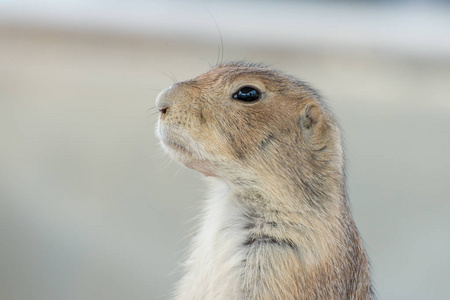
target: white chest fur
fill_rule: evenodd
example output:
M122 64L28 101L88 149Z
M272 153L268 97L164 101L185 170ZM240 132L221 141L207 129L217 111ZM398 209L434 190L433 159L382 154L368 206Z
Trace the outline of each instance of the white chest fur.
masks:
M238 299L242 270L244 267L244 261L246 256L244 244L248 236L245 227L246 220L240 209L236 206L234 202L227 198L228 188L225 184L220 182L215 184L217 187L208 201L206 205L204 214L200 228L193 242L191 255L186 263L187 273L182 280L178 290L177 299Z

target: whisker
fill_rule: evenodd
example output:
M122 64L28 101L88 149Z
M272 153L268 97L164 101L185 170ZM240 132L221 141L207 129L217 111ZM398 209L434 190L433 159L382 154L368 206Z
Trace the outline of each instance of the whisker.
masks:
M162 168L156 171L155 170L155 174L161 173L163 171L167 168L171 161L170 157L166 157L166 159L163 163L163 164Z
M161 150L161 151L150 156L150 158L154 158L159 157L167 155L166 154L164 150Z
M200 60L203 60L207 62L209 66L209 68L212 68L213 66L210 62L210 61L205 58L200 58Z
M170 71L169 72L170 74L175 80L174 84L175 83L179 82L178 81L175 75Z
M175 173L173 177L175 177L173 178L177 177L180 172L180 171L184 168L180 166L176 173Z
M217 30L219 34L220 41L220 45L218 51L218 56L216 61L216 65L219 65L223 63L224 53L223 38L220 29L216 20L212 14L207 8L206 10L209 14L213 20L215 24Z
M172 83L177 83L177 81L175 77L174 77L172 73L172 76L164 72L160 71L157 71L160 73L166 76L174 82Z

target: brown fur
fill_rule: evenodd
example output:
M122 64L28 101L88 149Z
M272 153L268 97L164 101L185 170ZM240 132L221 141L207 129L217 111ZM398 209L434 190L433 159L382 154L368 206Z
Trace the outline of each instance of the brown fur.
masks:
M264 66L242 63L229 63L216 67L208 72L188 81L177 83L159 96L157 105L161 111L159 134L164 144L175 158L189 167L225 181L229 187L227 199L242 215L243 224L237 229L242 235L241 247L236 250L244 259L230 271L239 278L230 283L232 292L218 297L241 299L371 299L371 289L368 261L348 205L344 169L344 161L339 130L333 118L316 92L304 83ZM179 292L180 299L212 296L206 289L218 289L205 277L204 287L197 286L193 277L198 276L192 273L183 280ZM240 86L255 85L262 93L262 100L249 104L235 100L231 96ZM222 276L213 272L218 260L214 259L208 264L210 276ZM228 284L226 275L223 275L224 285ZM200 259L193 254L190 260Z

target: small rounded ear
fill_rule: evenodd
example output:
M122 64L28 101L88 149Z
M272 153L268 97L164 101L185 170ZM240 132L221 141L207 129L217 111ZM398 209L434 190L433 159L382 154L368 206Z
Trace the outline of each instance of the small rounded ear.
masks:
M322 113L319 107L315 104L306 104L302 109L298 118L298 123L301 129L304 134L309 135L313 134L315 130L314 129L321 123L322 119Z
M313 103L309 103L304 106L301 111L297 121L300 128L301 133L305 139L311 146L313 150L321 150L326 149L329 141L329 131L325 121L324 116L320 108L317 104Z

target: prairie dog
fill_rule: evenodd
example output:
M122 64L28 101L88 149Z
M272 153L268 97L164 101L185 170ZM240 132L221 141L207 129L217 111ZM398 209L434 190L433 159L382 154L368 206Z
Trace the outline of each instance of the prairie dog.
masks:
M368 260L349 208L344 171L344 160L339 129L317 92L303 82L262 65L236 62L218 65L208 72L188 81L176 83L159 94L157 101L160 116L156 130L163 146L173 159L211 178L212 193L204 209L201 226L193 242L190 256L186 263L186 273L177 287L176 299L372 299Z

